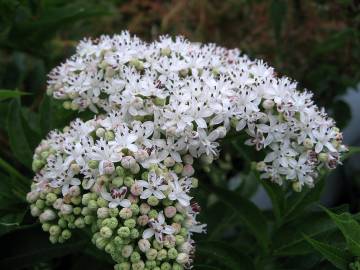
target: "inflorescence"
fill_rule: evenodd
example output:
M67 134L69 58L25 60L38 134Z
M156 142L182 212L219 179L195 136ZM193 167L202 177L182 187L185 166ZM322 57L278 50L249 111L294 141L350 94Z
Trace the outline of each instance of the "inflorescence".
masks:
M347 149L342 143L342 135L331 118L313 103L311 92L296 90L297 83L285 77L277 77L273 69L261 60L251 60L237 50L230 50L210 44L204 45L189 42L180 36L174 39L164 36L152 43L146 43L126 32L111 37L103 36L95 40L85 39L78 45L76 54L50 73L48 94L62 100L64 108L81 111L90 108L96 115L94 119L86 122L77 119L61 132L53 131L38 147L34 156L33 168L37 173L28 197L33 215L39 217L52 242L62 242L69 238L73 228L90 227L97 247L108 252L117 263L114 269L181 269L191 266L194 244L191 233L205 231L205 227L195 220L200 208L196 203L191 203L190 189L197 186L197 180L194 176L193 161L199 159L204 164L211 164L219 155L221 139L230 133L243 132L249 136L245 143L265 153L265 158L256 164L263 177L279 184L289 180L296 191L300 191L304 185L312 187L320 169L324 167L330 169L335 168L340 162L340 154Z

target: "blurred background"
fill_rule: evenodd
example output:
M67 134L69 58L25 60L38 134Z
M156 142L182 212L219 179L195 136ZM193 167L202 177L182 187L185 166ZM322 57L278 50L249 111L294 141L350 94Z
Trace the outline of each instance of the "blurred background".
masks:
M149 42L162 34L183 35L192 41L216 43L229 48L236 47L253 58L262 58L275 68L278 74L288 76L298 81L301 87L312 91L317 104L324 106L344 132L345 142L349 145L360 146L360 2L356 0L221 0L180 0L176 1L142 0L125 1L117 0L102 1L90 0L0 0L0 89L17 90L29 93L21 98L21 104L5 98L0 99L0 168L0 256L17 269L82 269L86 266L90 269L105 269L106 262L95 259L93 249L76 257L67 254L79 251L81 245L57 247L52 250L46 238L28 215L23 198L28 189L32 173L28 166L32 156L32 151L49 130L62 127L75 117L76 113L63 110L60 104L45 97L47 73L72 54L78 41L83 38L118 33L122 30L128 30ZM360 208L360 157L355 155L329 178L322 201L330 207L347 203L351 211L358 212ZM262 191L239 171L243 168L238 165L241 158L234 160L224 156L218 165L227 174L219 178L229 178L226 184L244 197L251 198L263 208L269 208L270 204ZM226 215L219 205L214 208L207 208L208 201L201 199L205 205L203 217L209 224L209 234L211 239L223 238L227 227L219 228L214 225ZM9 164L17 170L9 174ZM22 230L12 230L21 223ZM23 264L15 266L19 259ZM212 197L204 193L203 198ZM18 181L15 189L13 181Z

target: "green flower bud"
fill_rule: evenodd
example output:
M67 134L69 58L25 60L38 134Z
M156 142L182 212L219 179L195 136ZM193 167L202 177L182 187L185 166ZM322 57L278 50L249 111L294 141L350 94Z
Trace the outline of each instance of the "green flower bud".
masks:
M46 196L46 202L50 205L51 205L56 201L57 197L57 195L53 193L48 193Z
M82 195L82 204L84 205L88 205L88 204L91 199L91 194L89 193L85 193L87 194Z
M124 182L124 178L119 176L117 177L116 177L112 180L112 184L116 187L118 188L122 186L123 186Z
M128 258L130 257L133 251L133 247L130 245L125 245L122 249L121 253L123 257Z
M167 254L169 259L176 259L178 254L177 250L175 248L171 248L168 250L168 254Z
M162 204L165 206L171 206L173 204L173 200L172 202L169 198L165 198L162 200Z
M127 227L120 227L117 232L120 237L124 238L128 238L130 235L130 229Z
M73 211L74 215L80 215L82 210L83 209L79 207L75 207L74 209L73 207Z
M71 199L71 203L75 205L80 205L80 204L82 200L83 199L79 196L75 196L77 197L72 197Z
M132 217L132 210L129 208L122 208L120 211L119 216L123 219L128 219Z
M156 249L152 249L152 248L146 251L146 258L149 260L155 260L157 256L157 252L158 253Z
M118 208L111 208L110 207L109 212L110 217L117 217L119 213L119 212Z
M58 221L58 226L59 224L60 228L64 229L67 228L67 222L64 218L60 218Z
M93 169L97 169L99 166L99 161L95 160L90 160L88 163L89 168Z
M34 159L32 163L32 169L34 172L38 172L45 164L45 162L41 160L37 159Z
M162 48L160 51L161 56L170 56L171 52L171 49L168 47L164 47L166 48Z
M155 238L152 243L152 245L155 249L159 251L159 250L163 249L163 243L158 242Z
M125 177L125 169L123 167L119 166L116 167L116 172L119 177Z
M102 237L99 237L96 239L96 243L95 244L97 248L102 250L102 248L103 250L108 243L108 240L107 239Z
M150 219L153 219L157 218L158 214L158 212L154 209L150 210L150 211L148 215Z
M83 216L89 215L93 213L92 212L88 207L83 207L81 213Z
M135 182L133 178L134 177L128 176L126 177L125 177L124 181L124 185L128 187L131 187L134 183Z
M80 217L79 217L75 220L74 225L78 228L83 228L85 227L85 223L84 218Z
M109 208L105 207L100 207L102 208L97 209L97 217L101 219L107 218L109 215Z
M160 251L159 249L157 256L157 260L161 261L167 258L167 251L165 249L161 249Z
M168 206L164 209L164 213L167 218L173 218L176 214L177 211L175 207L173 206Z
M131 255L130 259L132 263L136 263L136 262L140 261L141 257L139 253L135 251L131 254Z
M58 241L58 236L49 235L51 236L49 236L49 240L52 244L56 244Z
M91 224L95 221L95 217L90 215L86 215L84 218L84 221L86 225L90 225Z
M65 240L70 239L72 234L70 230L65 229L65 230L62 231L61 235Z
M49 234L53 236L58 236L61 232L61 228L57 225L52 225L49 229Z
M138 230L136 228L132 228L134 229L131 229L130 236L131 239L135 239L139 238L140 234Z
M146 268L149 269L154 269L156 266L156 261L154 260L147 260L145 263Z
M138 242L138 246L140 250L141 251L145 253L146 252L150 249L151 245L149 241L146 239L140 239Z
M106 141L113 141L115 139L115 135L113 131L106 131L104 135Z
M323 162L327 162L328 160L328 154L326 153L320 153L319 156L319 160Z
M135 270L143 270L145 266L145 265L143 261L139 261L137 262L132 264L132 269Z
M115 247L113 243L108 243L105 247L105 252L109 253L110 254L114 252L115 251Z
M199 180L197 178L193 177L191 178L192 188L198 188L199 184Z
M42 226L43 231L48 232L51 226L51 224L49 223L43 223Z
M130 219L128 219L124 221L124 226L125 226L131 229L132 227L133 229L136 225L136 221L132 218Z
M115 245L120 246L124 244L124 243L123 239L119 236L116 236L113 241L114 241Z
M40 209L34 205L32 205L30 206L31 214L34 218L35 217L40 216L42 212L41 209Z
M116 265L114 269L117 270L130 270L131 268L131 266L129 262L123 262L121 263Z
M113 232L109 227L105 226L106 227L102 227L100 230L100 233L101 237L106 238L106 239L111 237L113 233Z
M101 197L100 196L97 200L97 203L98 207L107 207L108 205L108 201L107 201Z
M184 219L183 215L179 214L176 214L173 219L174 222L178 223L182 223L184 220Z
M137 204L133 204L130 206L131 212L132 210L132 215L137 216L139 214L140 210L138 205Z
M184 237L180 235L176 235L175 237L176 241L176 245L180 245L184 243L185 241Z
M183 266L177 263L174 263L172 267L172 270L183 270L184 269Z
M39 199L35 202L35 206L40 209L44 209L45 207L45 201L41 199Z
M141 175L141 178L144 179L148 179L148 171L144 171Z
M90 200L88 203L88 208L93 211L95 211L99 208L98 207L97 201L94 200Z
M150 196L147 200L147 203L151 206L157 206L159 203L159 199L154 196Z
M188 230L187 229L183 227L182 229L181 227L179 234L185 238L188 234Z
M165 262L161 264L161 270L171 270L172 268L170 264L171 263Z
M174 167L173 168L173 169L176 174L180 174L183 170L183 165L180 163L176 163Z

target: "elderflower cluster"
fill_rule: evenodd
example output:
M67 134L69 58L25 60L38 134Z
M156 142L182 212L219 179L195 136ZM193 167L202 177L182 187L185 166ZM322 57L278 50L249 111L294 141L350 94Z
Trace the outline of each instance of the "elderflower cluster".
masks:
M258 163L258 169L262 172L261 177L282 184L285 179L291 181L298 191L304 185L312 187L320 167L334 168L340 161L340 152L347 150L342 144L342 135L324 111L313 104L312 94L306 91L297 91L297 83L285 77L277 77L273 69L261 60L251 60L237 50L230 50L210 44L204 45L190 42L181 37L172 38L165 36L152 43L146 43L126 32L111 37L103 36L95 40L85 39L78 45L76 54L50 73L48 93L55 98L64 100L64 108L82 111L88 108L97 113L100 110L109 113L109 126L115 121L131 122L135 120L146 123L150 121L154 130L150 139L165 138L160 146L166 154L157 156L161 161L170 155L176 162L180 162L180 154L188 153L194 158L201 158L210 164L219 154L219 141L229 133L245 132L249 139L244 143L266 152L264 160Z
M198 180L193 177L194 170L192 166L193 160L191 156L178 154L175 161L166 145L166 139L151 139L154 131L154 122L133 121L126 124L119 118L98 116L86 122L77 119L61 132L53 131L37 148L34 155L33 169L36 173L31 190L26 197L31 205L31 214L39 218L44 231L49 232L51 243L63 242L71 237L73 229L84 229L88 227L92 233L92 241L96 247L109 253L116 263L115 270L170 269L180 270L191 267L194 250L194 242L191 238L192 234L205 232L205 226L196 221L196 217L200 210L198 204L191 202L190 189L198 186Z

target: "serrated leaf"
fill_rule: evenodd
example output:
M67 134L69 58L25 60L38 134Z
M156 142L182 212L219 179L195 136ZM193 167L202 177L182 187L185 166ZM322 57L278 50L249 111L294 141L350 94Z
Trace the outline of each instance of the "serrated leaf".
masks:
M9 138L10 146L16 158L23 164L29 168L31 168L32 158L33 153L27 140L22 123L20 100L14 100L10 103L7 119L7 129Z
M348 249L356 256L360 256L360 224L352 217L350 213L343 213L339 215L336 214L329 210L325 208L323 208L324 210L330 217L333 220L344 236L346 240Z
M338 268L342 270L347 270L348 266L351 261L351 255L350 255L345 251L328 244L324 242L321 242L304 235L304 239L317 251L327 260L330 262Z

